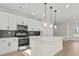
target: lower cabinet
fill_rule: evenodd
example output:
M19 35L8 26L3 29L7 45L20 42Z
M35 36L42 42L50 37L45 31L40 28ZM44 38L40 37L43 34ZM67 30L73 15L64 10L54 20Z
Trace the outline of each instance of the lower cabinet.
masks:
M13 51L18 50L18 38L11 38L9 42L10 42L10 50Z
M5 39L4 37L4 39L0 39L0 51L10 50L9 49L9 39Z
M6 54L12 52L19 50L18 49L18 38L4 38L0 39L0 55Z

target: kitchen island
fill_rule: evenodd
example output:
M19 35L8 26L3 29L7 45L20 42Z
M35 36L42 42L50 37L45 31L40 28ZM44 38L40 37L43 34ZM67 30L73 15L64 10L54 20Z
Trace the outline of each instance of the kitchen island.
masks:
M34 37L30 37L30 45L32 53L32 56L53 56L58 52L61 50L62 50L63 46L63 37L50 37L36 36L32 36Z

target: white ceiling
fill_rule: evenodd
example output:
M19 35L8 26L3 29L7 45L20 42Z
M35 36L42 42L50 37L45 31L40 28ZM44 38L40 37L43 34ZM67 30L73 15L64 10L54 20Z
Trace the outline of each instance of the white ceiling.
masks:
M7 12L12 12L18 14L23 14L23 16L27 17L27 16L35 19L40 20L38 21L44 20L44 4L42 3L0 3L0 10L7 10ZM57 11L57 15L56 22L59 23L63 23L67 22L74 21L73 17L75 16L76 18L75 22L77 20L79 20L79 3L73 3L69 4L68 2L68 5L71 7L67 8L64 6L67 4L64 3L54 3L56 4L53 3L49 4L48 2L47 7L47 20L50 20L50 12L49 7L52 6L53 8L53 12L55 8ZM54 12L52 13L53 15L53 21L54 19Z

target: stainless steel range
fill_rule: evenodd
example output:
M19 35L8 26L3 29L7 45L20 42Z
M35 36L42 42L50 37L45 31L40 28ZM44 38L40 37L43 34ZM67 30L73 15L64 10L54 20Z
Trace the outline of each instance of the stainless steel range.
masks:
M15 36L18 37L18 50L25 49L26 49L29 44L29 40L28 31L28 26L21 25L17 25L17 30Z

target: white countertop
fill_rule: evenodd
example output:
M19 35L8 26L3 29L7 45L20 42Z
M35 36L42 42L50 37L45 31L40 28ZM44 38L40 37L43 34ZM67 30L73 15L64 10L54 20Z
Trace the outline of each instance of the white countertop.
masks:
M32 36L29 38L36 40L42 40L46 41L57 40L63 39L63 37L59 37L47 36Z

